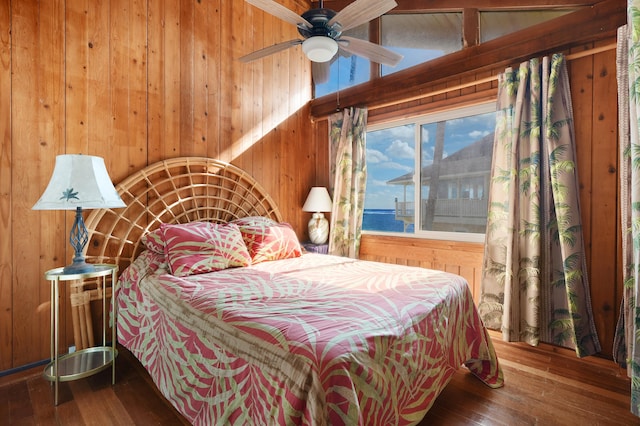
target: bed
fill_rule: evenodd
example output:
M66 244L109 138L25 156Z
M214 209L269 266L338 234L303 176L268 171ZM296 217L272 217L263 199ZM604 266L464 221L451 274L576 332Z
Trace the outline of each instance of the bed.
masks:
M193 424L389 425L418 424L457 369L464 365L490 388L503 386L503 377L491 340L479 317L465 279L446 272L304 252L270 196L251 176L231 164L207 158L184 157L158 162L125 179L116 187L127 205L126 209L92 211L86 222L91 236L86 255L91 261L118 263L121 273L116 292L118 313L117 341L137 357L168 401Z

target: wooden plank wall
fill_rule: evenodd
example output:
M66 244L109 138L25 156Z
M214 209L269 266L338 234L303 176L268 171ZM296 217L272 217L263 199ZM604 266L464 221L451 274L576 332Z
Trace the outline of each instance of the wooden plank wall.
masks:
M611 357L613 339L623 288L621 269L619 262L620 244L618 186L618 152L616 72L615 38L578 46L566 52L569 56L604 48L604 51L568 60L576 132L581 208L592 301L596 325L603 349L602 356ZM412 238L408 239L375 235L363 235L360 257L364 259L434 268L460 274L469 282L475 301L479 301L482 270L483 244L447 242ZM398 115L407 116L493 98L496 94L496 83L492 82L444 93L417 101L373 110L369 115L369 124L386 121ZM497 69L468 77L452 79L430 88L435 91L448 87L456 87L473 79L480 80L503 71Z
M575 122L581 209L587 255L587 263L595 321L604 355L611 356L614 334L623 292L622 270L619 260L621 256L620 210L618 196L619 179L618 170L618 140L616 58L615 49L609 49L595 55L591 55L569 61L570 79ZM596 42L590 48L601 48L611 45L615 40ZM584 51L583 46L571 49L574 54Z
M257 178L280 206L284 216L304 237L308 216L300 211L309 188L317 183L317 142L311 133L308 102L311 96L310 68L299 47L246 66L235 58L272 43L298 37L295 27L264 13L242 1L207 0L111 1L64 0L1 1L0 9L0 181L0 372L49 357L49 287L42 277L46 270L69 263L72 255L67 243L72 214L30 210L48 183L57 153L81 153L103 156L114 183L149 164L164 158L191 155L212 157L232 162ZM65 312L62 341L72 345L71 321L66 292L62 292L61 309ZM306 0L287 0L279 2L301 14L309 6Z

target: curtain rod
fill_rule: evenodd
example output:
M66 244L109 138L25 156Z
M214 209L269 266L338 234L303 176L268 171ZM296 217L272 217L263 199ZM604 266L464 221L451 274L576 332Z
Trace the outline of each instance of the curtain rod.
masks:
M489 77L484 78L471 82L463 83L453 86L413 96L409 98L403 99L401 103L409 102L454 91L459 90L481 84L497 81L498 77L497 74ZM606 51L616 49L616 43L612 43L607 45L578 52L566 55L566 59L569 61L597 54ZM371 110L378 109L393 105L397 105L399 102L390 102L382 104L376 105L369 108Z

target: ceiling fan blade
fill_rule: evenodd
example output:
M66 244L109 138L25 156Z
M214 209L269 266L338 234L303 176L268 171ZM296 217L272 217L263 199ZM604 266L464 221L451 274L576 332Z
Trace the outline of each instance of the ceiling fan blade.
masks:
M402 60L403 56L386 48L374 43L360 39L344 36L339 39L339 47L345 51L368 59L373 62L390 66L395 66Z
M296 39L272 45L258 50L244 56L237 58L242 62L250 62L264 57L289 48L299 44L302 44L303 40Z
M329 61L320 63L316 62L311 62L312 68L312 77L315 84L320 84L325 83L329 80L330 66L330 62Z
M246 0L246 2L284 21L297 26L302 25L312 28L312 24L302 17L289 9L272 0Z
M329 21L328 26L339 23L343 31L356 27L380 16L397 6L396 0L357 0L348 5L340 11Z

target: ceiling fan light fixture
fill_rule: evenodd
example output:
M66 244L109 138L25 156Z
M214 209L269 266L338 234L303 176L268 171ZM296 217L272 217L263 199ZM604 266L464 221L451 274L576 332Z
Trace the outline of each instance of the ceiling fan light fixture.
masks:
M320 62L318 63L326 62L332 59L338 50L338 43L332 38L324 36L314 36L305 40L302 44L302 48L308 59L314 62Z

